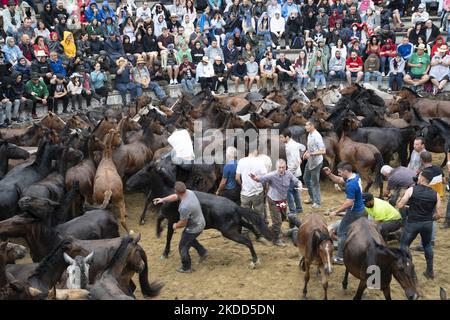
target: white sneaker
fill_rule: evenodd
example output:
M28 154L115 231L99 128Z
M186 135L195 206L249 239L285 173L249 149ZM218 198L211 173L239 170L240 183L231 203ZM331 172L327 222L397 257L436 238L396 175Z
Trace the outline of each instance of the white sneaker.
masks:
M316 209L321 207L322 206L316 203L315 202L312 206L312 208Z
M174 84L178 84L178 83L177 79L174 79Z
M277 48L275 49L280 50L281 48L281 46L277 46Z
M171 79L170 81L170 85L174 84L174 80Z
M382 75L384 78L386 76L385 72L383 72Z
M285 47L286 50L290 50L290 47L288 46Z

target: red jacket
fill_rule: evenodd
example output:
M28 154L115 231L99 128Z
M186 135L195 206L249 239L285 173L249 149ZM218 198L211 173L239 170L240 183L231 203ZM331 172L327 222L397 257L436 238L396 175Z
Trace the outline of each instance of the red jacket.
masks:
M356 68L361 67L362 69L363 65L362 58L358 56L356 60L353 60L352 57L348 57L346 60L346 66L350 68Z
M396 44L389 44L391 45L386 44L381 47L380 56L381 57L395 57L397 54L396 49L397 51L397 47Z

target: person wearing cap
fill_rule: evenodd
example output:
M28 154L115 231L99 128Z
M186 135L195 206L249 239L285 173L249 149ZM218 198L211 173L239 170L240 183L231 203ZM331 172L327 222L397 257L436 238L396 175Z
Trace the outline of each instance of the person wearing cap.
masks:
M47 86L39 77L38 73L31 73L31 80L27 81L25 87L28 95L33 102L32 115L33 119L37 119L36 111L36 107L38 103L46 106L51 106L48 100L49 96L49 91Z
M447 45L443 43L437 50L432 59L430 64L431 66L429 73L430 78L433 85L433 95L442 92L446 85L449 80L450 70L450 56L448 53L449 49Z
M16 4L14 0L9 0L7 8L2 10L1 14L3 17L3 26L2 26L4 30L8 36L15 36L15 35L20 27L22 23L21 14L20 10L16 8Z
M417 91L419 86L423 85L428 81L430 77L429 78L428 72L430 68L430 59L429 55L425 53L425 48L426 48L424 44L420 44L416 47L418 51L414 52L408 61L407 66L410 67L410 71L405 75L404 80L405 83L412 86L411 89Z
M361 58L356 51L352 50L350 54L350 57L347 58L346 63L346 74L348 86L352 84L352 78L356 76L356 83L360 83L362 79L364 74L362 70L363 70L363 63Z
M276 45L278 50L281 48L280 45L280 41L285 31L285 20L281 17L281 13L277 11L276 13L275 11L275 17L270 20L270 30L274 44Z
M179 21L178 15L174 12L173 11L170 15L169 21L167 23L167 27L169 31L170 34L174 35L176 34L178 29L181 25L181 24Z
M50 81L49 109L49 111L53 111L54 113L58 114L58 105L60 101L63 106L62 113L66 113L69 111L67 110L69 103L69 97L66 85L65 77L61 74L55 74Z
M227 94L228 92L228 88L227 77L228 71L227 67L223 62L221 57L217 56L214 60L213 66L214 72L214 77L213 90L214 92L218 92L219 87L222 85L224 88L224 93Z
M441 210L441 201L439 196L436 191L430 188L429 184L433 177L429 171L424 171L419 174L417 184L407 189L405 193L395 208L402 209L407 205L406 218L400 243L402 249L408 249L419 233L424 249L426 264L426 270L423 275L429 279L434 279L433 264L433 248L431 244L432 236L433 221L439 219L443 216Z
M201 62L197 65L196 72L196 80L200 83L202 91L210 91L214 88L213 85L215 80L214 79L214 69L212 65L209 61L209 59L207 55L203 56Z
M343 255L345 241L347 237L347 232L350 225L355 221L364 215L364 211L365 209L362 194L361 180L359 175L353 171L352 165L349 163L344 161L337 165L338 176L334 175L329 167L325 167L321 170L335 183L340 184L345 184L346 200L336 209L330 212L328 216L333 217L342 212L346 212L341 222L337 233L338 237L338 250L337 255L333 258L333 262L337 264L344 264Z
M393 205L395 205L398 199L402 194L405 190L415 183L414 179L416 176L416 172L406 167L400 166L395 169L388 165L384 165L380 171L387 181L387 187L384 193L384 197L387 197L393 192L390 197L389 202Z
M370 218L377 222L377 228L380 233L385 241L392 240L396 238L389 235L397 231L402 227L402 217L399 211L388 202L378 198L374 198L374 196L370 193L363 193L362 197L364 202L366 215Z
M267 80L270 79L273 81L273 86L275 89L278 85L278 75L276 72L276 61L273 59L272 52L268 51L263 59L261 59L260 64L261 88L267 88Z
M120 93L122 100L122 105L127 107L127 98L126 96L127 92L130 92L131 98L132 101L136 100L137 96L137 87L135 83L131 81L131 76L132 64L126 59L121 57L115 62L118 67L115 80L116 88Z
M426 6L424 3L420 3L418 7L416 12L414 12L411 16L411 21L412 25L416 25L417 22L422 23L426 22L429 18L429 14L426 10Z
M180 75L182 78L181 83L184 90L185 91L191 94L194 94L194 88L195 80L196 68L194 64L189 60L189 57L186 53L182 58L182 62L180 63L179 70Z

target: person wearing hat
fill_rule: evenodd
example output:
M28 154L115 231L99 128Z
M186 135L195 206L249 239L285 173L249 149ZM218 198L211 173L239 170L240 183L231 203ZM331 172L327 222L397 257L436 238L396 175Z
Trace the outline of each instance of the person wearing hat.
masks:
M434 279L433 264L433 248L431 244L432 236L433 221L443 217L441 210L441 201L439 196L436 191L430 188L429 184L433 177L432 172L424 171L419 174L417 184L407 189L404 195L395 208L402 209L408 204L408 208L405 213L406 217L400 243L402 249L408 249L419 233L423 244L426 263L426 270L423 275L429 279Z
M418 7L416 12L415 12L411 15L411 19L412 25L416 25L416 23L422 23L426 22L429 18L429 14L426 10L426 6L424 3L420 3Z
M131 98L132 101L136 100L137 96L137 87L135 83L131 81L131 71L132 66L130 62L126 59L124 57L120 57L116 62L118 69L116 73L116 77L115 81L116 87L120 94L122 99L122 105L127 107L127 98L126 96L127 92L130 92Z
M184 90L189 93L194 94L194 88L195 80L196 68L194 64L190 61L189 57L186 53L182 58L182 62L179 67L180 76L182 77L181 83Z
M222 57L218 55L218 56L215 57L213 65L214 73L214 78L213 91L216 93L221 85L224 87L224 94L228 93L228 89L227 76L228 72L227 67L222 61Z
M166 95L164 91L157 82L151 81L151 77L145 61L141 56L136 63L136 67L132 68L132 73L135 83L137 87L137 97L142 96L142 89L148 89L153 92L154 92L158 99L161 101L165 99Z
M394 232L399 230L402 226L402 217L399 211L389 203L386 201L375 197L370 193L363 193L362 197L364 202L366 215L377 222L377 228L383 238L386 242L395 238L389 236Z
M38 103L50 107L49 98L49 91L47 85L42 81L37 73L33 72L31 74L31 79L27 82L25 86L27 94L33 102L32 115L33 119L37 119L36 111L36 107Z
M196 80L200 83L202 91L211 91L214 87L213 88L214 78L214 69L212 65L209 61L209 59L207 55L203 56L201 62L197 65L196 72Z
M172 35L174 35L176 34L178 29L181 25L178 16L175 12L172 12L169 20L167 23L167 27L169 31Z
M3 26L2 26L8 36L14 36L17 32L21 25L22 20L21 17L21 13L19 9L17 8L16 3L14 0L9 0L7 8L2 10L1 14L3 17Z
M410 67L410 71L405 75L404 80L405 83L412 86L411 89L417 92L418 87L426 83L430 78L428 74L430 67L430 59L429 55L425 53L426 46L423 44L419 44L416 48L417 52L413 53L408 62L407 66Z
M442 92L446 85L449 80L450 68L450 56L448 53L449 49L447 45L443 43L437 50L432 59L430 64L431 66L429 74L431 81L433 84L433 95Z
M416 176L416 172L406 167L400 166L395 169L388 165L384 165L380 171L381 173L387 181L387 187L384 193L384 197L390 197L389 201L392 205L396 204L398 199L403 193L409 187L414 184L414 179Z

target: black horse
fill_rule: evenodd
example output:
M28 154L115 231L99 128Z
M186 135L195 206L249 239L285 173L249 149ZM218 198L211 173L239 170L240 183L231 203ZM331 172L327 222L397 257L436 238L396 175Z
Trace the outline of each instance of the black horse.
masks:
M0 139L0 179L2 179L7 172L8 170L8 160L11 159L21 159L25 160L29 158L30 154L25 150L15 145L4 140Z
M0 182L0 220L6 219L16 214L18 207L18 201L26 187L46 177L52 170L52 160L56 160L61 146L45 139L41 143L38 150L35 161L31 164L27 166L20 166L15 168L6 175Z
M206 223L205 229L216 229L220 231L224 237L242 244L248 247L252 256L252 261L251 266L254 267L258 264L258 259L252 243L248 236L241 234L242 226L255 233L257 229L267 240L272 240L272 235L262 217L258 214L248 209L243 208L226 198L205 193L194 191L200 202ZM127 182L126 186L127 190L141 191L148 187L147 201L159 197L163 197L173 193L173 186L175 182L167 173L165 169L156 164L152 163L131 177ZM160 209L160 214L157 220L157 235L159 236L162 230L161 223L164 219L168 219L168 228L166 245L163 254L164 259L168 257L170 250L170 244L174 230L171 225L179 220L178 202L163 204Z

